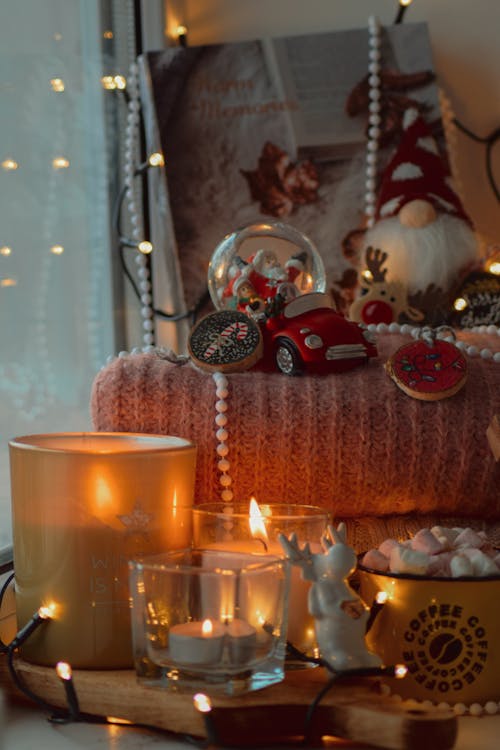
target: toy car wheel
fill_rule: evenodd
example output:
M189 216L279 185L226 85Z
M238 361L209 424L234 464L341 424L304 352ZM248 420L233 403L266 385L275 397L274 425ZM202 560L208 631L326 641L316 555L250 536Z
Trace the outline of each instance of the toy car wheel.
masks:
M278 339L275 350L275 359L278 369L283 373L289 375L298 375L302 373L304 366L299 354L294 344L290 341L286 339Z

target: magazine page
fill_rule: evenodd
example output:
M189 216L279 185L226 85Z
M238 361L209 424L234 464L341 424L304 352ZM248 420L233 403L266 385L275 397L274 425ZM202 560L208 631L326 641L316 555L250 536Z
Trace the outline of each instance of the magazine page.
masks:
M226 234L252 223L275 219L291 224L312 239L323 259L329 285L338 283L349 266L341 251L341 239L361 222L364 207L366 111L355 95L368 71L368 34L366 29L347 31L188 48L174 48L146 54L145 61L163 154L171 218L173 226L178 260L187 307L194 305L207 289L207 267L213 251ZM391 106L403 112L409 101L425 102L428 120L439 120L438 91L432 79L432 60L426 24L406 24L383 28L383 68L394 73ZM398 140L396 128L379 156L382 162ZM354 95L353 115L347 112L347 104Z

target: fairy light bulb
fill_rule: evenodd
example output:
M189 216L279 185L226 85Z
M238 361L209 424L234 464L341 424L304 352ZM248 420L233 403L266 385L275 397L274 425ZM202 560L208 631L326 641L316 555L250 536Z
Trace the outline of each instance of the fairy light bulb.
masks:
M184 47L187 46L187 28L184 24L179 24L177 27L176 32L177 38L180 45Z
M373 281L373 276L370 270L366 269L361 273L362 277L365 281L369 282Z
M137 247L140 252L146 255L151 253L153 249L153 246L151 242L145 240L138 243Z
M376 596L375 599L377 603L381 605L386 603L387 599L388 599L388 595L386 591L379 591Z
M126 78L122 75L115 75L113 79L114 85L115 83L115 88L119 90L125 90L127 85L127 83Z
M54 169L64 169L69 167L69 161L67 158L63 157L57 157L53 159L52 164Z
M403 7L407 7L411 4L412 0L399 0L399 4Z
M1 255L6 257L11 255L12 251L12 249L11 248L7 246L2 246L4 247L0 247L0 255Z
M456 298L453 304L454 309L459 312L464 310L468 306L467 302L464 298L460 297Z
M103 32L103 38L106 39L113 39L113 31L109 30L107 30Z
M61 245L53 245L50 249L51 253L55 255L62 255L64 251L64 247Z
M149 156L148 161L149 165L153 167L160 166L164 166L165 163L164 160L163 154L159 152L154 152Z
M60 78L51 78L50 81L51 86L54 92L64 92L65 88L65 86L64 81Z
M11 278L4 278L0 280L0 286L5 288L8 287L13 287L17 285L17 281L15 279Z
M72 671L71 667L68 663L64 662L58 662L56 665L56 670L57 674L60 679L67 680L71 679L72 675Z
M103 76L101 79L101 83L104 89L109 90L115 90L116 88L116 84L113 76Z
M489 265L487 270L491 273L495 275L500 275L500 261L494 261Z
M11 158L6 158L1 164L2 168L7 171L12 171L17 170L19 165L18 164L15 160Z
M395 667L394 671L394 675L397 679L401 679L405 677L406 676L408 672L408 668L403 664L397 664Z
M209 697L202 693L196 693L193 697L193 702L195 709L201 713L209 713L212 709L212 705Z

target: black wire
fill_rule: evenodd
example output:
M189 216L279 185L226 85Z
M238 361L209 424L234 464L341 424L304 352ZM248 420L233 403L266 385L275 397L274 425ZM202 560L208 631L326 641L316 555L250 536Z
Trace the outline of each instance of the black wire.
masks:
M394 21L394 25L402 23L405 14L409 5L403 5L399 2L399 7Z
M119 240L119 257L122 268L138 300L140 301L141 293L135 280L126 263L124 251L124 248L133 248L137 251L137 243L121 234L121 215L123 203L127 192L127 185L123 185L117 197L114 208L112 218ZM186 311L181 313L169 313L159 308L152 307L154 315L170 322L176 322L190 318L192 325L195 322L199 312L206 305L210 298L208 290L206 290L193 307ZM134 177L138 176L146 171L153 166L148 162L144 162L134 170Z
M497 141L500 139L500 127L497 128L488 135L483 137L476 134L468 128L455 117L452 121L455 126L472 140L478 143L486 144L485 157L485 165L488 181L493 192L498 202L500 202L500 190L493 175L492 158L492 150Z

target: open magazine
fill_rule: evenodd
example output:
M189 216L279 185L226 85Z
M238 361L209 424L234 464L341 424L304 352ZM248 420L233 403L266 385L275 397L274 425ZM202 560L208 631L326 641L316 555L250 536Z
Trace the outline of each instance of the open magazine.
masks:
M350 264L341 255L341 238L360 223L364 205L364 176L367 111L368 30L353 30L186 48L178 47L146 54L142 59L142 87L148 150L161 149L165 157L164 180L159 182L154 209L162 218L152 223L159 236L151 238L156 248L162 248L170 262L169 280L180 303L192 307L206 290L208 262L215 248L228 233L251 223L273 219L291 224L312 239L324 261L329 283L337 283ZM388 125L381 162L398 141L398 120L409 101L418 103L429 121L439 121L440 111L426 24L403 24L382 29L382 69L389 74L390 85L386 92Z

